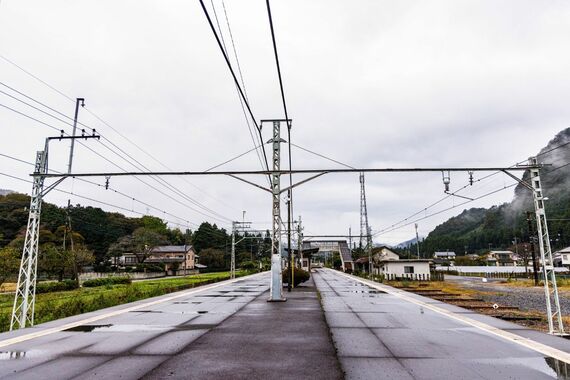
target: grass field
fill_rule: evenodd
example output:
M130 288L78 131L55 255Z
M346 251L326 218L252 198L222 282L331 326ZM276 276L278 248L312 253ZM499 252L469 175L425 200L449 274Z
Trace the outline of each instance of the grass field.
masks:
M81 288L76 290L41 294L36 295L35 318L35 324L37 324L122 304L169 293L191 288L198 286L229 279L229 272L217 272L193 275L185 277L171 278L134 282L128 285L122 285L104 286L92 288ZM13 294L0 295L0 332L8 331L9 327L14 297ZM243 276L250 273L243 271L236 271L236 277Z
M534 287L534 280L530 279L509 279L507 280L501 281L501 285L517 287ZM567 278L561 279L561 278L556 281L559 289L564 290L570 290L570 279L565 279ZM543 282L539 280L539 286L541 287L543 286Z

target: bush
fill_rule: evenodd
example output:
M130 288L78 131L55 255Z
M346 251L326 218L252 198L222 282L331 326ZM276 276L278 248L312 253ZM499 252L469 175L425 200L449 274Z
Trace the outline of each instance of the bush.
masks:
M87 280L81 285L84 287L94 287L110 285L127 284L131 284L132 280L128 277L109 277L105 278L99 278L95 279Z
M257 267L255 263L251 261L244 261L246 262L242 262L241 266L240 264L241 269L245 270L250 271L257 269Z
M307 271L303 270L299 268L295 268L294 273L294 287L296 287L300 284L310 279L310 273ZM288 283L290 278L290 272L289 267L282 272L282 277L283 283Z
M60 282L41 282L37 284L36 289L36 294L43 293L47 293L59 291L64 291L73 290L78 288L78 283L74 280L64 280Z

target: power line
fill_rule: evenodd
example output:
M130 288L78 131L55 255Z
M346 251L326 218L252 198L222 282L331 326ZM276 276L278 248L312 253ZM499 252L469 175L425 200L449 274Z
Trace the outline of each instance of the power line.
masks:
M248 98L246 89L237 52L226 9L225 4L222 0L225 17L233 48L234 56L236 61L245 99L249 100ZM258 146L264 144L259 135L253 133L245 107L238 88L236 86L236 91L248 130L254 146ZM227 56L227 48L220 24L218 18L215 5L213 0L210 0L218 28L224 51ZM264 166L261 152L256 149L256 155L263 169Z
M461 191L470 186L471 185L466 185L452 193L449 194L435 202L413 214L395 223L388 227L384 228L384 230L394 227L400 224L405 222L421 213L425 212L432 207L440 203ZM570 145L570 140L568 142L561 144L550 149L544 152L537 154L537 157L541 156L556 150L564 147ZM492 173L485 176L474 181L479 182L488 178L496 175L502 172L498 171L493 173ZM553 170L544 170L545 174L552 171L557 170L570 164L570 163ZM518 162L510 167L514 167L527 161L528 160L523 160ZM342 165L346 166L344 163L336 162ZM378 235L375 232L373 236ZM323 157L331 160L333 160L326 157Z
M467 200L463 202L445 209L439 211L425 216L421 218L414 220L406 224L396 227L392 228L392 227L381 230L373 234L374 237L380 234L387 233L391 232L396 230L413 224L417 222L440 214L455 208L491 195L506 189L511 188L519 184L518 182L510 185L505 185L501 188L492 191L477 197L472 200ZM565 167L570 165L570 162L555 168L543 174L547 174Z
M270 1L266 0L266 4L271 33L273 47L276 64L279 82L281 95L285 115L285 119L289 124L289 119L284 92L284 90L281 72L279 59L276 41L273 22L271 10L270 5Z
M164 214L167 214L180 220L186 221L187 223L192 224L198 226L198 224L190 221L186 219L163 210L146 202L140 200L132 196L115 189L107 185L104 185L88 180L82 178L78 178L79 181L93 185L101 188L105 187L109 191L116 193L134 202L136 202L160 212ZM17 158L6 154L0 153L0 156L22 163L32 166L34 166L34 163ZM61 172L51 169L49 170L52 172L61 173ZM27 181L30 183L32 181ZM129 210L134 211L135 210Z
M150 177L152 178L179 196L210 213L219 217L227 221L231 221L231 218L228 218L205 206L184 193L160 177ZM134 164L107 146L103 142L99 142L107 149L139 170L141 167L148 171L151 170L104 136L101 137L108 142L132 160L137 163L140 167ZM6 93L0 90L0 92L5 94L18 101L47 115L67 125L72 126L72 124L53 115L9 94ZM56 127L44 123L37 119L6 106L1 105L21 115L48 126L59 131ZM124 171L127 171L105 157L99 154L89 147L80 142L80 144L110 163ZM19 93L36 102L43 105L57 113L62 115L70 119L72 119L58 111L37 101L34 99L16 90ZM156 188L149 185L145 182L138 179L140 181L150 187L158 191ZM88 128L92 128L80 122L77 123ZM197 210L193 210L206 216L208 216ZM11 89L13 89L6 85L5 86Z
M168 170L173 170L167 166L130 139L124 135L96 114L87 107L83 107L86 111L121 137L133 145L142 152ZM65 98L73 102L75 102L72 98L48 83L7 58L0 55L0 57L17 68L38 81ZM33 98L4 83L0 82L0 84L21 95L67 118L73 122L72 118ZM184 181L205 195L212 198L228 207L233 208L234 207L214 197L188 181L186 178L183 178ZM46 113L31 105L30 106L40 111ZM110 142L106 137L102 137ZM78 123L85 126L84 124L80 122Z
M97 203L125 211L135 213L143 216L148 214L137 211L128 209L128 208L121 206L102 201L89 197L72 192L56 188L55 187L54 191L60 192ZM0 172L0 175L31 184L33 182L29 180L23 179L6 173ZM163 219L172 224L180 226L185 226L182 223L166 219ZM178 219L184 221L188 223L189 222L183 219ZM168 214L164 210L163 213ZM190 224L197 224L190 222ZM179 217L173 216L177 218Z
M264 141L261 133L261 129L254 116L249 103L240 85L236 75L221 42L220 38L217 33L211 19L203 0L200 1L201 6L216 40L219 48L234 80L234 82L245 104L250 116L256 127L258 131L261 140ZM269 169L267 158L264 145L262 144L263 155L264 155L266 167L268 171Z
M75 100L68 96L51 85L33 74L17 64L4 56L0 54L0 58L11 64L19 69L28 75L45 85L62 96L73 102L75 102Z

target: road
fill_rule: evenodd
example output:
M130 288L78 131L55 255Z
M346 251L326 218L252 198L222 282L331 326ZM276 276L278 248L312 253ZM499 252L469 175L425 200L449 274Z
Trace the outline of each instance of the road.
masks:
M325 314L343 371L348 379L372 379L376 378L397 379L537 379L568 378L570 366L563 361L555 359L547 354L558 355L570 363L570 342L564 339L550 336L509 323L379 284L369 286L358 279L324 269L313 276L320 293ZM531 348L542 348L543 354Z

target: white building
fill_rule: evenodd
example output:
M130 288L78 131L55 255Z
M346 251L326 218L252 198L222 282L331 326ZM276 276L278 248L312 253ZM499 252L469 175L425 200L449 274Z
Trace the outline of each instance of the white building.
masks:
M559 267L570 267L570 247L567 247L563 249L555 252L554 252L553 256L554 266Z
M399 255L394 252L389 248L385 246L379 247L379 250L374 254L373 259L376 262L384 261L389 260L400 260Z
M404 259L400 260L388 260L380 262L378 267L379 273L385 275L387 279L398 279L405 278L415 280L429 280L430 276L430 260L414 259Z

